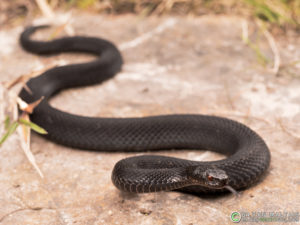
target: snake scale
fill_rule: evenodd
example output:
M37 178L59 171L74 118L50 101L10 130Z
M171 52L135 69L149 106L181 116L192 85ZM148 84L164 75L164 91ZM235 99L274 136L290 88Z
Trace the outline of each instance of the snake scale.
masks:
M193 149L210 150L229 156L222 160L201 162L156 155L144 155L126 158L116 163L112 173L112 181L119 190L140 193L176 190L195 193L208 192L221 192L240 189L248 187L259 179L267 169L270 163L270 153L267 146L261 137L248 127L238 122L225 118L215 116L203 115L182 114L153 116L138 118L96 118L74 115L54 108L47 102L50 98L64 89L97 84L114 77L121 69L123 62L122 57L115 45L105 39L81 36L65 37L48 41L33 40L29 38L37 29L49 27L47 26L26 27L20 37L20 42L23 48L29 52L41 55L55 54L66 52L81 52L88 53L98 56L95 60L85 63L75 64L51 68L40 75L29 80L26 85L32 93L23 88L18 96L28 103L34 102L43 96L45 97L30 116L31 120L48 131L45 137L57 143L79 149L114 152L124 151L136 152L175 149Z

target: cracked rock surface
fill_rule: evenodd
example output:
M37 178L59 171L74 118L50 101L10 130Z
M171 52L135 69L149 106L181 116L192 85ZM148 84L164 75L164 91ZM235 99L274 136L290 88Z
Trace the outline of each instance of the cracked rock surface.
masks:
M0 149L0 224L6 225L25 224L173 224L231 224L230 218L231 212L300 212L300 206L300 90L299 63L274 75L269 68L273 59L273 54L266 39L260 36L259 46L271 62L265 67L259 64L254 51L242 41L242 19L237 17L219 16L205 16L197 18L142 18L133 16L102 16L77 12L73 20L73 24L76 34L103 37L112 41L120 48L125 60L123 70L114 78L100 85L64 91L51 100L51 104L60 109L76 114L88 116L125 117L180 113L198 113L225 116L239 121L249 126L260 134L269 146L272 156L271 165L264 179L256 185L241 192L239 196L223 195L214 197L196 196L174 192L168 192L138 195L122 193L113 186L110 177L113 166L120 159L135 155L135 153L100 153L75 150L52 143L35 134L32 135L31 148L39 167L45 176L42 180L26 158L21 148L17 134L12 135ZM90 60L92 57L81 54L64 54L56 56L44 57L28 54L21 49L17 41L23 26L0 29L0 82L9 81L23 74L57 65ZM275 37L283 65L300 59L300 35L290 35ZM216 160L224 157L207 151L165 151L153 153L197 160ZM47 39L50 31L41 31L34 38ZM255 38L255 33L249 30L249 38Z

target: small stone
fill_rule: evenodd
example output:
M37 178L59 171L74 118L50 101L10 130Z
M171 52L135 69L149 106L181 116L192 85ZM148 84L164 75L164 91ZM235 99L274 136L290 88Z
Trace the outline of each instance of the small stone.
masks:
M143 208L141 208L139 212L144 215L150 215L152 212L153 211Z

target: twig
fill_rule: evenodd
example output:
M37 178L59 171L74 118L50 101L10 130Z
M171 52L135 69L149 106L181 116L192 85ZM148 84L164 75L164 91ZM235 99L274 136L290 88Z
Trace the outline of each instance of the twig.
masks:
M248 44L249 40L248 29L248 22L246 20L242 20L242 39L245 44Z
M272 70L272 72L276 75L277 75L280 67L281 61L279 51L277 46L275 40L271 34L271 33L266 30L265 29L264 34L268 41L273 52L274 56L274 64Z
M27 158L32 165L36 170L42 179L44 176L40 169L39 168L36 163L35 158L31 151L30 147L31 131L30 127L28 126L22 125L18 127L17 131L20 137L21 137L20 140L21 146ZM29 120L29 118L28 114L23 114L26 115L24 119Z
M281 119L279 118L278 117L277 121L281 129L286 133L291 136L295 138L300 139L300 135L299 134L295 134L287 129L283 124Z
M120 45L119 47L121 50L125 50L131 48L133 48L148 40L149 39L153 38L153 36L163 32L167 29L176 25L177 21L176 19L170 18L172 19L168 19L154 29L128 42L126 42Z
M38 6L42 12L44 16L50 19L53 19L55 15L54 14L54 13L51 8L46 1L47 0L36 0L36 2Z
M263 28L263 26L261 22L259 22L259 25L262 30L264 35L267 40L272 51L274 56L274 61L273 68L271 70L274 75L278 75L279 70L280 68L281 60L279 51L275 40L271 33L267 30L268 29Z
M242 20L242 38L243 42L251 48L256 54L256 56L259 62L260 63L265 66L268 61L269 61L262 53L258 45L254 43L249 39L248 28L248 24L246 20Z
M55 15L55 14L49 5L46 0L36 0L36 2L39 8L46 19L47 21L47 23L62 24L63 28L69 36L70 35L74 35L74 33L75 33L73 28L70 24L70 18L71 18L70 14L64 14L64 17L59 16ZM66 16L67 15L67 18ZM44 22L45 24L45 21Z
M56 212L56 209L49 207L50 208L40 207L27 207L25 208L20 208L12 211L8 213L3 215L0 219L0 223L2 223L6 218L10 217L14 214L22 211L29 210L36 211L48 209L46 210L55 210Z
M43 129L34 124L29 121L29 113L31 113L35 107L39 104L42 99L39 100L30 104L28 104L21 100L11 89L16 85L20 83L24 83L26 78L32 77L35 73L30 73L32 74L23 75L19 77L12 81L8 82L3 85L0 85L0 100L2 100L0 106L0 123L4 124L5 111L7 110L12 115L11 117L14 122L10 125L11 129L6 131L5 135L1 139L5 140L9 136L17 129L17 134L18 132L20 138L21 146L25 154L29 161L36 170L41 177L44 177L41 171L37 165L34 156L31 151L30 146L30 130L33 129L46 133ZM24 112L19 119L17 103L19 103L21 109L24 109ZM2 132L2 125L0 130Z
M36 108L44 98L44 96L41 97L41 98L29 104L28 104L20 98L18 96L17 98L17 102L19 106L20 109L28 114L34 113L33 112L34 108Z

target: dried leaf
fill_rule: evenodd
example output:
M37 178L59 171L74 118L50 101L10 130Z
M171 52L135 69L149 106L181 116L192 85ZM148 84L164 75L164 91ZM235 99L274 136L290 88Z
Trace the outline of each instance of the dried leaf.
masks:
M29 104L28 104L20 98L18 96L17 101L17 102L19 106L19 108L23 111L29 113L30 115L33 111L40 103L44 98L44 96L42 96L42 97L34 102L33 102Z
M28 106L28 104L20 98L18 96L17 100L17 104L18 102L19 107L22 111L26 111L26 109Z
M30 72L32 73L22 75L6 83L5 82L5 87L8 91L9 90L15 86L16 85L21 83L25 85L24 87L30 94L31 92L31 90L27 87L25 83L28 79L37 75L39 71L35 71L37 72Z
M36 163L35 158L31 151L30 146L30 127L23 124L21 124L21 127L19 127L23 129L18 129L18 132L21 138L20 139L21 146L25 154L29 161L36 170L42 179L44 177L43 174ZM27 113L25 117L25 118L28 117Z

